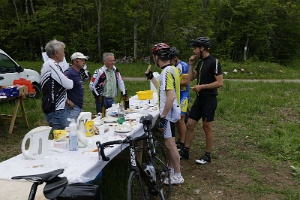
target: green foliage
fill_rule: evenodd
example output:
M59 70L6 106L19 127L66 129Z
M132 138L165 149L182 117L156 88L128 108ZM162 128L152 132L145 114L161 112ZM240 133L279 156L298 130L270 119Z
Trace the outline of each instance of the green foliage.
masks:
M97 32L98 16L98 1L55 1L39 0L33 1L33 8L28 0L26 5L20 1L16 1L16 7L7 1L1 2L0 23L0 47L19 60L40 60L41 47L54 38L64 41L67 46L66 52L69 56L75 51L80 51L88 55L96 61L101 61L98 46L98 38L100 42L100 52L113 51L117 58L132 57L134 50L134 26L137 25L137 46L138 58L142 58L150 55L150 49L153 44L159 42L166 42L178 48L182 57L186 59L190 56L189 41L199 36L206 36L212 38L212 52L219 58L236 61L244 60L244 48L247 44L247 57L268 61L272 60L277 62L299 57L300 23L300 4L293 1L266 0L262 2L258 0L245 1L239 0L215 0L207 1L178 0L174 1L162 0L145 1L141 0L119 1L115 0L107 1L101 1L100 26L100 36Z
M226 151L231 152L233 156L246 161L252 161L254 156L269 161L284 163L291 166L291 172L296 180L300 180L300 174L299 119L300 115L299 88L299 83L271 82L235 82L231 80L225 80L224 86L219 89L218 102L219 102L216 114L215 133L221 135L223 131L230 134L228 138L221 137L224 142L229 142ZM32 99L26 98L24 101L30 128L26 128L21 119L17 119L13 134L0 134L0 162L14 156L20 154L20 143L27 132L38 126L46 125L45 119L41 109L41 99ZM110 162L104 170L103 181L104 195L105 199L123 198L120 196L125 193L127 174L127 164L126 160L116 160ZM255 196L263 194L282 194L287 199L299 199L299 190L298 192L286 187L278 191L274 191L274 186L263 184L258 171L250 166L246 169L236 168L236 170L244 170L251 173L251 182L245 187L238 188ZM257 75L256 70L260 70L259 74L264 72L269 79L277 78L277 70L283 68L279 65L270 63L248 62L247 67L241 66ZM139 77L144 77L143 73L147 67L147 63L117 63L123 76L128 77L136 76ZM130 96L134 96L136 91L149 89L149 81L125 81L126 87ZM84 111L92 111L95 115L95 105L93 96L88 88L88 82L85 83ZM1 114L11 114L13 105L13 102L0 103ZM19 62L22 66L40 71L42 62ZM299 74L299 68L295 67L290 67L285 74L287 79L294 78L293 74ZM233 65L238 69L239 64L224 61L221 66L227 69ZM103 64L89 62L88 65L91 72ZM4 133L9 127L8 123L0 121L0 130ZM238 143L242 149L235 149L229 145L233 143ZM195 101L195 93L191 92L191 102ZM241 151L251 149L251 154L247 151ZM295 61L294 66L298 66L297 61ZM248 77L241 73L241 77ZM110 180L115 187L111 187ZM192 82L191 86L196 83ZM117 97L116 101L120 101Z

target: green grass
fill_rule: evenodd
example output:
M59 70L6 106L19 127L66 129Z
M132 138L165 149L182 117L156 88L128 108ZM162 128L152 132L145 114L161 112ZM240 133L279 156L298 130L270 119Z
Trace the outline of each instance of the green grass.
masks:
M223 72L228 72L228 74L223 76L226 79L300 79L299 67L300 60L296 60L290 63L286 66L283 66L276 63L264 62L246 62L236 63L220 60ZM117 63L115 64L119 69L123 77L144 77L144 73L148 66L147 63L142 62L140 63ZM21 65L26 68L33 69L39 72L43 63L42 61L38 62L17 62ZM103 63L99 63L87 62L88 69L92 75L96 68L103 67ZM160 72L159 68L152 64L152 70ZM237 69L237 73L233 73L233 69Z
M300 87L300 83L289 83L243 82L233 82L225 79L225 85L219 91L218 99L219 103L216 113L216 120L218 124L224 130L217 130L230 133L228 141L232 143L238 143L243 141L243 144L249 145L259 157L276 162L287 162L295 167L291 171L295 180L300 183L300 128L299 124L300 112L300 103L299 99ZM45 119L41 109L41 99L32 99L26 98L25 103L29 125L27 129L19 118L16 122L16 127L12 135L6 134L8 127L8 122L0 121L0 162L18 154L21 153L20 146L23 136L30 130L38 126L46 125ZM286 67L262 63L250 63L248 68L241 66L248 71L252 71L253 75L238 73L236 75L228 74L231 78L256 78L279 79L277 78L290 79L298 78L300 69L293 67ZM127 175L127 163L111 162L104 171L102 183L106 193L105 199L113 199L117 193L110 185L116 183L115 185L123 188L122 193L126 187ZM293 199L300 194L287 188L281 191L273 191L272 186L267 188L262 186L255 170L249 168L254 179L253 183L244 188L239 188L250 193L274 193L281 194L287 199ZM130 77L138 76L142 77L148 64L116 64L120 69L123 75ZM148 89L150 86L147 80L139 82L132 82L126 81L125 84L130 96L134 96L136 91ZM93 112L95 115L95 106L93 97L88 88L88 84L86 81L85 86L84 110ZM228 150L242 160L251 160L253 156L239 149L231 149L228 145ZM0 103L1 113L11 114L14 103ZM39 71L42 62L18 62L24 66ZM237 68L236 64L223 62L223 71ZM89 67L92 72L99 65L91 63ZM195 94L191 92L191 103L195 98ZM286 73L277 73L282 67ZM121 171L122 179L121 175L111 176ZM120 101L117 97L115 101ZM123 199L121 195L118 199Z

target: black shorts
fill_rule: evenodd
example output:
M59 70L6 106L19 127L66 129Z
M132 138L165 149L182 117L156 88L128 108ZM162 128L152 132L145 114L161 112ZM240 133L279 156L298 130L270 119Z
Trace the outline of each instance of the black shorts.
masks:
M217 107L217 97L213 95L200 95L199 97L198 95L191 109L189 114L189 118L198 121L202 118L202 121L206 121L209 122L214 121L215 112Z

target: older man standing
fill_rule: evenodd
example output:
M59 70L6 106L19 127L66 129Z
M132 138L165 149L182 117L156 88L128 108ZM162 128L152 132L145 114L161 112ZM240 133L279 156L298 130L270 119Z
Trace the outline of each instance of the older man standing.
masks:
M114 102L114 98L118 95L118 86L119 88L125 97L126 90L125 92L125 85L120 73L118 69L114 66L115 62L115 58L113 53L107 52L109 53L104 53L103 56L104 66L96 70L95 71L93 76L90 81L90 86L89 86L95 98L96 108L97 113L98 113L102 110L101 109L103 103L106 109L107 108L111 107Z
M62 42L57 40L52 40L46 44L45 48L47 55L49 58L43 65L41 72L41 83L43 95L42 102L42 109L45 114L47 122L51 126L53 130L64 129L67 125L67 120L65 108L65 104L67 99L67 94L66 89L73 89L73 81L67 78L64 74L61 67L58 63L63 61L65 55L64 50L66 45Z
M67 91L67 99L66 106L67 114L67 118L74 119L76 121L79 115L82 110L84 95L84 86L82 74L84 73L81 73L84 69L85 64L88 59L88 57L83 54L79 52L76 52L72 54L71 59L71 63L72 65L63 73L74 82L74 87L70 90Z

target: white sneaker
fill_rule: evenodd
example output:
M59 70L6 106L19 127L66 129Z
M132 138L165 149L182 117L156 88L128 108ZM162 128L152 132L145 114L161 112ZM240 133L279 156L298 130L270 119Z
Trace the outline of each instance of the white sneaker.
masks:
M173 185L174 184L180 184L184 183L184 180L182 176L175 176L174 174L170 174L170 182L168 178L165 179L164 184L169 184L169 183Z

